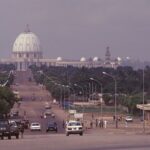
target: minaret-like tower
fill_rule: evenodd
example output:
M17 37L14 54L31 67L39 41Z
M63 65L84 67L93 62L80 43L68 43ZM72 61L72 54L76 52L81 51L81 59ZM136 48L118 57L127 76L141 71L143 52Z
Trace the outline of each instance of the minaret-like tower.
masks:
M106 66L107 65L111 64L111 57L110 48L108 47L106 47L105 62Z

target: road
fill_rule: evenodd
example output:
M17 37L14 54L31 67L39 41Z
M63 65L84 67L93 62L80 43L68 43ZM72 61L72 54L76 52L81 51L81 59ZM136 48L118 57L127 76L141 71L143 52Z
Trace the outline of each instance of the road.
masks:
M12 111L14 111L18 110L20 115L25 118L29 120L31 124L31 122L40 122L42 126L42 131L40 132L30 132L29 130L25 130L25 134L46 134L46 129L48 122L53 121L57 122L58 126L58 132L60 133L64 133L64 129L62 127L62 123L65 118L65 112L61 109L60 109L58 105L56 105L52 104L52 98L50 94L45 88L40 85L38 85L34 82L32 74L30 70L26 71L28 72L16 72L15 75L15 80L13 86L12 84L12 89L18 91L20 95L22 98L21 104L18 108L18 105L16 104L13 109ZM52 112L54 112L56 117L55 118L49 117L48 117L45 119L40 117L43 116L45 109L45 104L46 102L50 103L52 107ZM28 79L30 78L31 80Z
M50 94L44 89L46 88L36 85L33 79L29 82L29 78L33 78L31 72L17 72L14 84L15 83L12 87L13 90L18 90L23 100L18 108L17 104L13 109L18 109L21 115L26 118L30 120L30 122L37 121L42 124L42 132L31 132L28 130L26 130L23 139L17 139L13 138L10 140L5 139L0 141L0 150L58 150L150 150L150 141L149 134L144 135L140 133L136 134L132 132L126 132L127 129L116 129L112 128L102 129L96 128L98 129L90 129L86 131L83 136L75 135L70 135L69 137L65 136L64 131L62 127L62 122L66 117L66 113L61 109L60 109L58 105L52 105L52 110L56 115L55 121L58 123L58 133L46 133L46 124L53 118L42 119L41 116L45 109L44 106L46 101L52 103L52 98Z
M0 141L0 144L1 150L51 150L149 150L150 148L150 140L149 135L115 135L105 134L107 135L101 134L86 134L82 136L75 135L71 135L67 137L63 134L54 134L52 135L27 135L22 139L16 140L16 139Z

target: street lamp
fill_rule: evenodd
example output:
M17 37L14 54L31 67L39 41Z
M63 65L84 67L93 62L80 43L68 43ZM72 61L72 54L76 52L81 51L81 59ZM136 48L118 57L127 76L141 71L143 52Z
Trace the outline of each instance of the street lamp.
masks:
M103 74L108 76L112 78L114 80L115 86L115 113L114 117L115 115L116 128L118 128L118 124L117 111L117 101L116 97L117 89L117 82L115 77L105 72L102 72Z
M101 88L101 118L103 113L102 112L103 112L102 105L102 83L101 83L97 80L93 78L90 78L90 80L94 81L100 85Z
M60 86L60 105L62 108L63 104L63 98L62 91L63 93L62 89L62 85L57 83L54 84L57 85L59 88Z
M75 91L72 86L71 88L71 85L67 85L67 87L71 89L73 92L74 97L73 102L75 102Z
M81 88L82 92L83 97L84 96L84 92L83 87L82 87L75 83L74 86ZM84 100L84 97L83 98Z
M78 85L78 84L75 83L74 86L81 88L83 97L82 103L84 100L84 92L83 87ZM83 111L84 113L84 109L83 107Z
M143 99L142 97L143 101L143 109L142 113L143 117L142 116L143 124L143 131L145 134L145 112L144 108L145 98L144 94L145 84L144 86L145 82L144 77L145 77L144 64L143 65L143 93L142 91L143 94L142 95Z

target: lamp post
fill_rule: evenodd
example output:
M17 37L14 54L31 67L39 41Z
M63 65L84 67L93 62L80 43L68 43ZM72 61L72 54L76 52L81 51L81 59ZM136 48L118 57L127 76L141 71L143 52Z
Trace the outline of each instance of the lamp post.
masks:
M84 92L83 87L82 87L75 83L74 86L81 88L83 97L84 100Z
M62 89L62 85L57 83L54 84L57 85L59 88L60 86L60 105L62 108L63 104L63 100Z
M112 78L114 81L115 85L114 89L115 87L115 112L114 117L115 115L115 120L116 128L118 128L118 124L117 111L117 101L116 97L117 89L117 82L115 77L105 72L102 72L103 74L108 76Z
M90 78L90 80L94 81L100 85L101 89L101 117L103 117L103 113L102 102L102 83L101 83L97 80L93 78Z
M75 89L74 91L73 87L70 86L72 85L67 85L67 87L71 89L73 91L74 99L73 97L73 102L75 102Z
M145 112L144 108L145 98L144 94L145 88L145 84L144 86L145 82L144 77L145 77L144 64L143 65L143 72L142 70L143 74L142 72L143 76L142 74L143 78L143 93L142 91L143 95L142 93L143 105L143 109L142 113L143 127L143 133L145 133Z
M71 89L73 92L74 97L73 101L75 101L75 92L73 88L69 85L66 85L66 87ZM70 110L70 106L69 104L69 108ZM70 93L70 92L69 91L69 93Z
M82 103L84 100L84 92L83 87L82 87L75 83L74 86L81 88L83 97ZM83 111L84 113L84 108ZM83 107L83 106L82 105L82 107Z

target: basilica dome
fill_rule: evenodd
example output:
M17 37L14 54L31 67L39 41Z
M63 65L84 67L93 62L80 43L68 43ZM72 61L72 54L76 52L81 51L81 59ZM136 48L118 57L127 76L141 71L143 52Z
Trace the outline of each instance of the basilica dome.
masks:
M16 39L13 46L13 52L39 52L41 51L39 38L33 33L29 31L31 30L27 29L26 28L25 32L21 33Z

